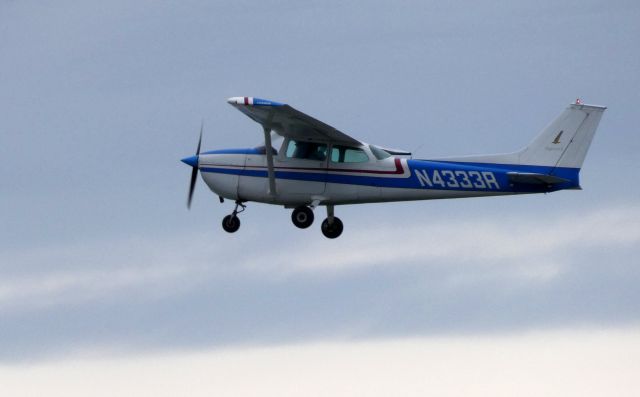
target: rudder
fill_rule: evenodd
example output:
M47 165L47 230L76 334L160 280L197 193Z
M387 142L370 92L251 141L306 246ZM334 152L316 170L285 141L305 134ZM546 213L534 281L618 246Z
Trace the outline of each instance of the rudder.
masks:
M606 107L576 103L572 104L542 131L528 146L516 153L520 165L536 165L569 168L581 168L603 113Z

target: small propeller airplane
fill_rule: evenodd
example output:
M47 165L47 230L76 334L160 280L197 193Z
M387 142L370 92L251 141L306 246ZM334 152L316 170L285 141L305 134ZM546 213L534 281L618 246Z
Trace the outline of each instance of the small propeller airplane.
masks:
M222 203L225 198L235 202L235 209L221 221L223 229L231 234L240 228L239 213L245 210L245 203L251 201L278 205L293 209L292 222L299 228L308 228L314 222L314 210L319 206L325 206L328 213L321 226L322 234L331 239L341 236L344 224L334 213L334 206L350 204L540 193L569 189L580 189L579 172L603 113L606 107L584 104L579 99L572 103L526 147L513 153L418 160L410 158L411 152L380 147L360 141L283 103L251 97L232 97L227 102L263 127L264 145L252 148L216 150L201 152L202 126L195 156L180 160L193 168L187 204L190 209L198 173ZM272 147L275 140L282 141L278 148Z

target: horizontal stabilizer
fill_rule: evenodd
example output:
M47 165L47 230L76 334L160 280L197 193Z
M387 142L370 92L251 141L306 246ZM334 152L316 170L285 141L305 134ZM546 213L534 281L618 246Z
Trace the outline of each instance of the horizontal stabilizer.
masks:
M545 174L534 173L530 173L508 172L507 174L510 182L515 183L529 184L540 185L548 185L561 184L565 183L570 182L570 180L551 175Z

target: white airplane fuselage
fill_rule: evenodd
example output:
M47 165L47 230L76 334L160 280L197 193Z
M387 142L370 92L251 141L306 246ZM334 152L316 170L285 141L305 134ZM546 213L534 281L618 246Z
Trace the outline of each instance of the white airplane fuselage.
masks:
M494 164L468 164L445 161L413 160L394 156L377 161L366 145L362 147L373 160L362 163L334 163L327 159L320 161L285 158L281 152L274 157L276 193L269 191L266 156L255 149L236 149L205 152L199 157L199 168L203 179L212 191L225 199L276 204L292 207L311 204L316 199L322 205L331 205L487 196L525 193L539 193L578 187L578 170L569 168L555 171L567 177L568 182L561 185L526 185L510 183L508 172L531 171L531 167Z

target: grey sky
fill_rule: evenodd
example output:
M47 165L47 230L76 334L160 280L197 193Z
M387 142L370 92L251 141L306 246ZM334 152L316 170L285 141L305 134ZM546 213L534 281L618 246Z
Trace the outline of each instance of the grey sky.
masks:
M638 155L640 147L636 117L640 82L640 5L632 1L508 2L307 2L71 2L0 2L0 159L0 179L0 361L57 355L92 346L165 350L294 340L509 331L546 328L635 324L640 318L638 286ZM261 140L259 127L225 103L226 97L249 94L287 103L365 141L412 150L419 147L418 157L508 151L522 146L579 95L587 102L609 106L582 171L583 191L540 196L338 207L346 228L341 242L326 242L317 229L300 232L290 224L288 210L253 204L243 216L243 229L236 235L225 235L218 226L222 216L231 210L199 183L191 212L184 208L190 170L178 160L194 152L200 120L205 119L204 148L252 146ZM485 235L494 255L472 255L483 247L466 244ZM451 248L445 256L433 256L433 239ZM352 258L355 246L362 252L382 248L367 258ZM548 227L554 231L558 246L543 238ZM382 255L402 247L398 262ZM305 259L318 264L309 272L300 270Z

